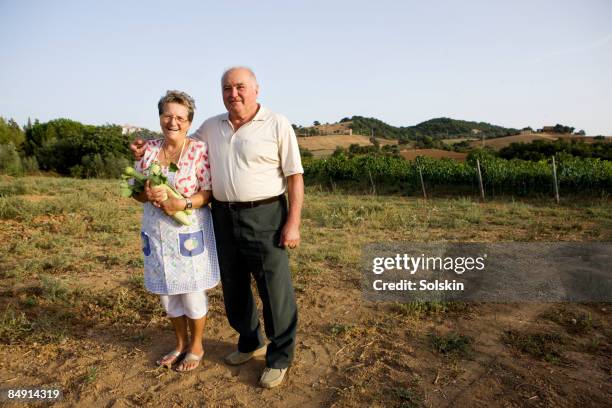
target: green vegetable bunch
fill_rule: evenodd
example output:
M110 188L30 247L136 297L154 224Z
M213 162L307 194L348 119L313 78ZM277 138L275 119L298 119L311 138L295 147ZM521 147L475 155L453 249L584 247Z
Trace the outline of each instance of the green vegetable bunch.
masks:
M149 176L146 176L136 170L132 167L126 167L121 177L120 188L120 194L124 197L131 197L139 194L144 191L146 181L149 180L151 187L161 187L165 189L167 194L180 200L184 197L172 187L167 181L167 177L163 175L160 165L155 162L149 168ZM183 210L175 213L172 217L178 222L184 225L192 225L188 217L191 213L191 210ZM170 172L179 170L173 162L170 166ZM134 181L132 185L127 181L132 178Z

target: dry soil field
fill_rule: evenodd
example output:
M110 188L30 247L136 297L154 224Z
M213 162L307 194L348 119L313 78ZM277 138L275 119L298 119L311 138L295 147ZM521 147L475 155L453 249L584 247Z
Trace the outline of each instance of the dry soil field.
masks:
M371 145L370 138L362 135L327 135L321 136L298 137L298 142L300 147L305 148L312 152L314 156L324 156L331 155L338 145L347 149L352 144L357 144L361 146ZM380 145L396 145L398 141L378 138Z
M211 292L212 308L207 325L204 362L198 370L187 375L155 367L154 361L171 346L173 336L156 297L143 290L139 230L140 206L117 195L117 182L39 177L17 179L2 177L0 181L0 388L57 387L65 393L58 407L137 407L219 406L238 407L607 407L612 398L611 311L610 304L531 304L375 303L362 300L360 262L362 245L378 241L610 241L612 237L612 208L609 198L565 200L559 207L548 201L517 201L510 199L479 203L470 198L422 200L418 198L331 194L309 186L303 216L302 245L290 254L300 313L300 327L295 362L281 388L262 390L255 385L264 362L257 359L237 368L224 365L221 357L234 349L237 338L225 320L219 287Z

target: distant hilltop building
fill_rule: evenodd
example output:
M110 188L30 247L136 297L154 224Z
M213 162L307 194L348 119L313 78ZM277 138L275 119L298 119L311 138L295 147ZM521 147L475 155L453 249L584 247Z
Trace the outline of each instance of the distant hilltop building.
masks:
M538 132L545 133L569 134L573 133L575 129L574 127L566 126L559 124L554 125L556 126L543 126L543 128L538 130Z
M125 124L127 125L122 125L122 134L124 135L128 135L135 132L143 130L143 128L138 127Z

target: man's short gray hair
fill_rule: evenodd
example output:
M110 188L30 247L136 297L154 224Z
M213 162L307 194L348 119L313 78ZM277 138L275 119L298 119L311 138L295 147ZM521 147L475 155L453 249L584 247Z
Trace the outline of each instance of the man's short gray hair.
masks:
M191 96L184 92L176 90L168 90L164 96L159 100L158 105L159 117L163 114L166 103L177 103L184 106L188 108L188 118L189 122L193 122L194 112L196 108L194 99Z
M225 79L228 73L235 70L244 70L248 72L255 85L258 86L258 84L256 76L252 69L248 67L244 66L234 66L225 70L222 75L221 80L221 86L223 87Z

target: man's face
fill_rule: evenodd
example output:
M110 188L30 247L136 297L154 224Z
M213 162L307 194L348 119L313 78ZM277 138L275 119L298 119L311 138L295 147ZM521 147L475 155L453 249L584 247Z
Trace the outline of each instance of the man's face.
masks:
M222 92L224 104L229 113L240 116L255 111L257 106L258 86L248 71L241 69L236 69L226 73L222 86Z

